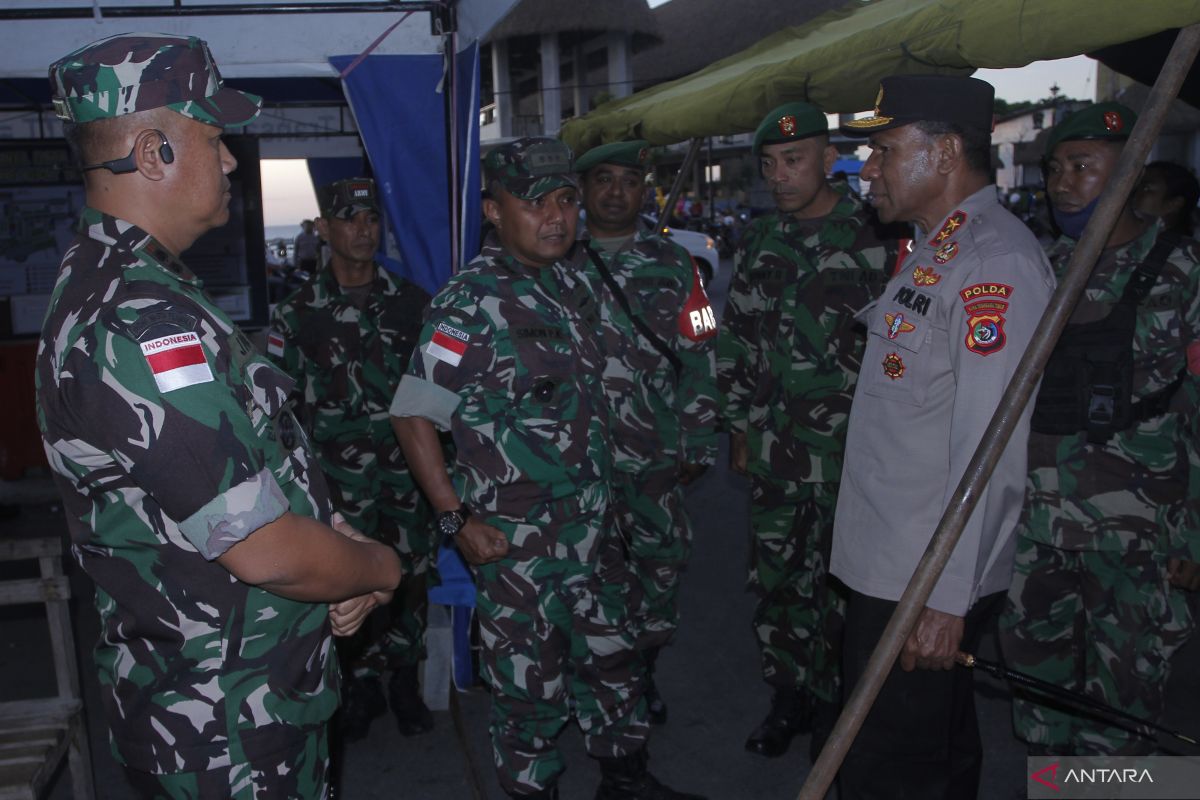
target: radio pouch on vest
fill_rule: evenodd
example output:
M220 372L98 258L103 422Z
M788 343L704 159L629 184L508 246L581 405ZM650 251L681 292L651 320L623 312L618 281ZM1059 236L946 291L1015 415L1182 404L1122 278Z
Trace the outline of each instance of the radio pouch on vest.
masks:
M1162 235L1147 256L1131 276L1121 297L1106 317L1092 322L1066 326L1047 363L1032 416L1032 429L1041 434L1068 435L1084 430L1091 444L1104 444L1114 434L1167 411L1171 398L1182 383L1182 373L1171 384L1135 402L1133 398L1133 342L1136 330L1137 308L1158 279L1170 254L1179 244L1178 236Z

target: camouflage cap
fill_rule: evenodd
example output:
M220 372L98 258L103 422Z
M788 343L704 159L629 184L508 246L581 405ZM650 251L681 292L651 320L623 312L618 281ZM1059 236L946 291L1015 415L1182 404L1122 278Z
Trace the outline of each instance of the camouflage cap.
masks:
M779 106L768 113L756 130L752 146L753 154L758 155L763 145L793 141L828 133L828 123L824 113L816 107L803 101L796 101Z
M1068 116L1052 128L1047 138L1046 155L1051 156L1055 148L1061 141L1085 139L1099 139L1117 141L1128 139L1137 120L1137 115L1132 109L1120 103L1114 102L1092 104Z
M575 161L575 171L581 175L593 167L606 163L640 169L646 169L650 162L650 149L649 142L645 140L608 143L591 149Z
M564 186L578 188L572 165L573 155L569 147L558 139L547 137L525 137L495 148L484 159L484 171L487 184L497 182L509 193L523 200L533 200Z
M260 111L262 101L258 96L225 87L206 43L199 38L151 34L121 34L94 42L56 61L48 68L56 115L66 122L82 123L165 107L197 121L220 127L236 127L249 124Z
M328 218L351 219L358 213L364 211L379 212L375 180L367 178L351 178L337 181L323 187L318 191L319 203L322 215Z

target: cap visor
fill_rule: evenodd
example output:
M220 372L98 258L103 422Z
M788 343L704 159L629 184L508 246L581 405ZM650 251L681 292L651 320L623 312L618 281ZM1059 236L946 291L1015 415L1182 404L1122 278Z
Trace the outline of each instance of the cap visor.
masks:
M578 180L573 173L541 178L534 184L537 190L524 193L509 192L522 199L534 200L563 187L579 188Z
M262 100L259 96L228 87L224 87L205 99L179 105L190 105L191 109L174 108L179 112L200 121L225 127L241 127L247 125L257 117L261 110Z
M873 116L844 122L838 128L844 135L864 137L876 132L906 125L916 120L903 119L886 116Z

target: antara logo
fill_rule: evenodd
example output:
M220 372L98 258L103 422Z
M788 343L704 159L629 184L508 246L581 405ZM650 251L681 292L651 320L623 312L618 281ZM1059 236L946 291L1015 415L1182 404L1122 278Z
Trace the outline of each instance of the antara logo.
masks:
M1059 764L1056 762L1030 774L1030 779L1056 791L1062 791L1056 782L1056 775ZM1049 773L1049 778L1046 777L1046 773Z

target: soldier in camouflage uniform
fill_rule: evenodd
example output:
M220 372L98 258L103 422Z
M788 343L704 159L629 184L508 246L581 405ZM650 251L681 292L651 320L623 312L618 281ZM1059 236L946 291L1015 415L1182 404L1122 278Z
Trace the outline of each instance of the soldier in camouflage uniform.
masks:
M390 274L374 261L380 239L380 217L374 180L346 179L322 188L318 232L330 244L331 260L274 310L266 348L278 365L297 380L292 395L302 425L314 444L322 470L333 491L335 509L366 536L393 545L401 556L405 577L382 631L370 624L357 636L338 643L343 662L353 674L345 677L340 725L345 740L353 741L366 735L372 718L384 712L385 704L379 676L384 669L393 670L387 693L402 735L414 735L432 729L433 721L418 692L418 665L424 655L426 576L433 542L431 513L407 467L389 422L388 408L416 343L429 295L415 284Z
M1043 377L1029 448L1029 480L1013 579L1001 625L1002 649L1010 666L1153 721L1161 717L1170 658L1194 630L1182 589L1197 589L1200 555L1200 456L1195 423L1200 369L1200 246L1193 239L1169 236L1160 223L1140 221L1126 204ZM1100 194L1108 182L1136 118L1130 108L1106 102L1078 111L1052 130L1047 146L1047 195L1062 235L1047 252L1056 270L1064 270ZM1092 408L1065 415L1054 408L1056 363L1081 325L1098 322L1109 331L1118 331L1111 347L1133 356L1124 401L1133 400L1126 422L1105 425L1096 412L1105 410L1088 386L1083 391ZM1014 700L1014 728L1034 754L1133 755L1155 752L1155 742L1022 691ZM1132 324L1122 334L1117 312L1132 277L1154 264L1161 270L1131 313ZM1101 349L1097 341L1090 349L1094 361Z
M588 752L602 763L600 798L678 798L647 773L645 704L642 697L643 671L628 618L627 575L608 500L612 457L606 403L601 384L605 358L597 332L600 321L598 290L577 258L567 256L575 239L578 204L569 148L554 139L525 138L493 150L483 162L489 191L483 210L496 229L475 261L452 279L434 299L419 345L390 409L407 459L436 512L438 529L474 565L484 671L492 690L491 734L501 785L513 797L557 798L556 780L565 767L553 740L573 714L583 729ZM451 431L456 451L452 480L445 469L436 429Z
M94 654L116 757L142 795L159 797L327 797L326 722L337 707L338 672L330 632L350 634L376 602L387 602L401 575L395 552L345 528L343 536L329 526L333 508L307 439L285 403L293 382L256 352L179 257L200 234L228 220L228 175L237 165L220 139L224 127L245 125L258 114L259 98L223 87L205 43L195 38L148 34L110 37L66 56L50 67L55 106L86 179L87 206L61 268L43 327L36 372L39 424L64 505L76 557L94 581L103 632Z
M714 354L715 318L697 272L686 251L638 223L649 149L645 140L602 145L587 152L575 164L581 178L586 220L582 241L595 282L603 282L618 301L602 306L607 356L603 382L611 414L611 433L614 447L613 504L637 584L635 622L638 629L638 645L647 663L646 698L650 722L665 723L667 710L653 679L658 650L669 641L678 624L677 598L679 583L691 547L691 527L683 503L683 489L715 461L717 403Z
M863 330L852 315L879 295L896 260L898 245L857 198L836 192L825 179L836 157L822 111L800 101L773 109L757 130L753 147L778 206L778 213L755 221L743 236L718 343L718 376L730 438L732 469L751 476L752 563L749 582L759 598L752 624L759 642L764 680L775 690L770 713L745 743L748 750L770 757L783 755L794 735L808 728L814 701L824 726L840 698L838 643L843 601L827 578L830 542L848 413L864 344Z

